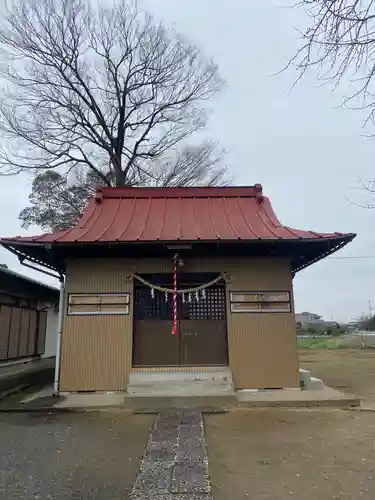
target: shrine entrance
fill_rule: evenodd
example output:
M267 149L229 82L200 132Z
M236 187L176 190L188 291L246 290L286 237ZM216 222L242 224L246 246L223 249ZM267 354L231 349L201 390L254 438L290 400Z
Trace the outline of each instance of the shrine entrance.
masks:
M152 284L158 287L169 289L173 289L173 274L165 274L141 275L143 283L135 279L134 286L134 323L133 346L133 367L213 366L228 366L228 354L226 312L225 284L218 274L208 273L180 273L178 277L177 286L179 290L193 290L213 281L213 285L194 292L179 293L177 297L177 330L176 335L172 335L174 311L173 295L148 285Z

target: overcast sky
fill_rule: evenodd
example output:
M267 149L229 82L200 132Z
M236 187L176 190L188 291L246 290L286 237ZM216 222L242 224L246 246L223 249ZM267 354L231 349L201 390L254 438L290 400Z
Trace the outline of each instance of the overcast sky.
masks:
M288 0L230 0L144 0L143 4L155 14L201 47L207 54L214 56L226 81L226 89L215 102L210 132L229 152L229 160L238 184L245 185L259 183L263 184L265 194L271 198L275 211L283 223L299 229L311 229L322 232L357 232L357 238L343 250L299 273L295 279L296 311L306 310L323 315L327 319L347 320L368 310L368 301L375 303L374 277L375 273L375 236L372 231L375 220L375 211L361 209L347 199L359 202L364 195L356 189L358 175L365 179L372 178L375 172L375 142L365 138L362 126L363 116L358 112L337 107L346 89L332 95L330 88L319 86L313 75L309 75L290 93L296 75L292 71L275 76L298 46L298 35L293 26L303 27L306 21L302 11L285 8ZM0 232L3 237L28 233L20 228L18 214L27 202L30 180L26 177L0 178L1 187L0 208L1 217ZM47 278L19 266L17 259L4 249L0 249L0 261L23 273L51 283ZM371 258L342 258L351 256Z

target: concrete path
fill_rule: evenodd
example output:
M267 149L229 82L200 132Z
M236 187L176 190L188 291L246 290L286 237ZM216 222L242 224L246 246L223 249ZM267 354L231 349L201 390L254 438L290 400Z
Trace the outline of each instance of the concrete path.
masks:
M130 497L131 500L212 500L207 455L204 438L202 413L198 411L177 410L161 412L156 419L142 463Z
M25 363L19 363L11 365L6 365L0 366L0 399L13 391L18 390L29 385L44 384L53 382L55 360L52 358L46 358L44 359L39 359Z
M11 364L6 364L0 365L0 379L18 374L27 372L30 373L46 369L54 369L55 363L55 358L44 358L40 359L31 360L27 362L22 362Z

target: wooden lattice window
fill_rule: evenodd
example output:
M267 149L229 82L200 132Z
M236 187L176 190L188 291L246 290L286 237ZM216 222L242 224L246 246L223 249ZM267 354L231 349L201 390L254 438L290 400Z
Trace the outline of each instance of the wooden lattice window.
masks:
M68 315L125 315L129 314L130 294L126 293L119 294L111 293L104 294L69 294L68 301Z
M134 311L135 318L141 320L159 319L160 320L172 320L173 316L173 299L170 294L166 297L164 292L155 289L152 294L150 288L146 287L136 287Z
M191 294L191 301L189 301L189 294L185 295L185 301L182 305L182 318L192 320L225 320L226 311L225 310L225 289L222 287L212 287L205 289L204 299L200 293L198 301L195 294Z
M290 292L286 291L269 291L255 292L251 291L245 292L239 291L239 292L230 292L230 305L232 313L260 313L291 312L291 301Z

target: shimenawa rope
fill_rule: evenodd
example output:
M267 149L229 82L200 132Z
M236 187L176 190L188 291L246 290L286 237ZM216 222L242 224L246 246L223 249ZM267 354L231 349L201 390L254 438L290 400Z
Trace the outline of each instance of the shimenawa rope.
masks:
M143 278L137 274L134 274L130 277L136 279L143 284L148 287L165 293L165 292L173 294L176 290L153 284ZM222 276L218 276L218 277L211 281L203 285L193 288L177 290L177 294L193 293L198 292L202 290L210 287L222 280L223 278Z

